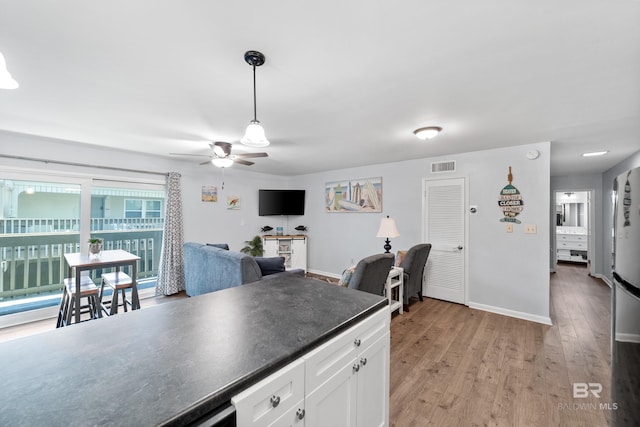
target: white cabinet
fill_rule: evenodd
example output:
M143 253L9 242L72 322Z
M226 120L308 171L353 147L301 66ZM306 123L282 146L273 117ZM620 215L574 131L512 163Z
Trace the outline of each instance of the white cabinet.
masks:
M285 258L285 269L302 269L306 271L307 267L307 236L296 235L294 236L263 236L263 248L265 257L270 257L281 256Z
M306 418L305 427L340 426L354 426L371 427L388 425L389 373L389 324L390 314L387 308L378 313L304 356L305 362L305 388L307 395L305 402Z
M386 307L268 377L233 397L232 402L236 409L238 427L310 427L343 426L366 427L389 426L389 405L390 309Z
M562 261L587 262L588 240L588 236L585 234L556 233L556 238L557 260Z

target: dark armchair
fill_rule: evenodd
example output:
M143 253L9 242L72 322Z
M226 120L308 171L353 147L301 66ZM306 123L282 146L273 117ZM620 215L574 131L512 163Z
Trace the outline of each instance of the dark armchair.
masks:
M400 265L404 270L404 300L405 310L408 310L409 298L417 294L420 301L422 301L422 287L424 270L431 248L431 244L419 244L410 248Z
M379 295L382 295L389 272L393 265L394 259L394 255L389 253L383 253L370 256L362 259L357 264L347 287Z

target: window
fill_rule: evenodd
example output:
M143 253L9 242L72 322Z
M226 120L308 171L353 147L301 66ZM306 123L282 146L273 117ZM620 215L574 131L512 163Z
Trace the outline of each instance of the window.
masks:
M125 199L125 209L124 214L125 218L160 218L162 215L162 201L160 200Z
M159 265L164 221L163 207L165 194L163 184L148 184L112 181L103 182L89 178L42 176L36 181L36 173L16 172L0 172L0 326L3 315L24 312L58 305L63 281L67 274L64 257L65 253L87 251L89 237L98 237L104 240L104 250L123 249L140 257L137 270L139 288L154 287ZM93 271L93 278L98 284L100 271Z

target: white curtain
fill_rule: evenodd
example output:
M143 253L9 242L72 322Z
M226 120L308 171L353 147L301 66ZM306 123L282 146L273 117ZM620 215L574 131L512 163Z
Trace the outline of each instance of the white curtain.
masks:
M157 295L169 295L177 293L185 289L184 276L183 245L184 241L183 232L183 220L181 194L181 175L176 172L170 172L167 177L167 184L165 218L161 256L155 293Z

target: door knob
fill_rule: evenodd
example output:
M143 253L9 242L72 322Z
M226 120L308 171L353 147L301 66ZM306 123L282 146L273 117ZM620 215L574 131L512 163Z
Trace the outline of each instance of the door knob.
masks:
M298 409L296 413L296 415L300 421L301 420L304 418L305 414L305 410L303 409Z

